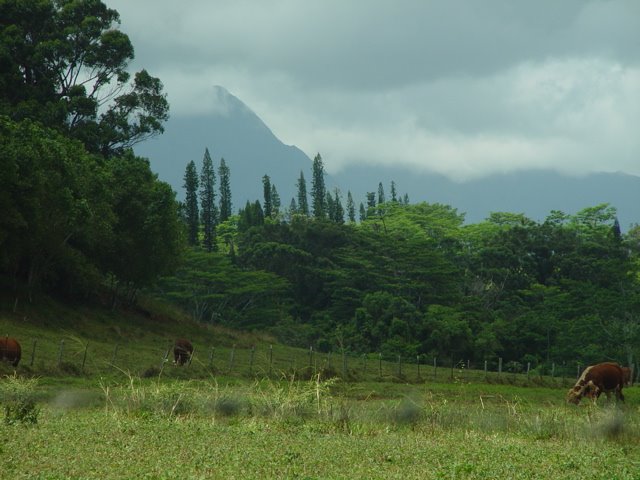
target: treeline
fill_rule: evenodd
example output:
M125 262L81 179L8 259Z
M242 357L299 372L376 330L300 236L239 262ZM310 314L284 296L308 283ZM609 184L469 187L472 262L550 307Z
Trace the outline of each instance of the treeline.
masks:
M162 132L169 108L160 81L143 70L131 77L126 67L135 54L128 37L117 29L118 13L99 1L26 0L0 2L0 239L0 280L3 290L30 297L41 290L72 296L103 295L106 286L111 293L111 300L133 301L139 288L172 271L179 261L184 244L175 195L168 184L158 181L147 160L134 156L131 147L140 141Z
M465 226L463 216L450 206L424 203L412 205L396 196L396 185L391 183L391 200L386 200L382 184L367 196L367 205L361 205L358 222L350 194L346 209L342 209L339 193L328 194L322 181L322 161L319 155L314 159L310 199L306 194L305 174L300 173L298 196L286 210L273 200L275 191L266 174L263 180L263 200L247 203L243 209L217 225L216 245L210 252L197 247L189 251L176 275L161 279L155 292L179 303L197 318L238 328L268 330L284 342L321 351L380 352L388 359L426 355L440 358L482 360L503 357L537 365L579 360L586 363L609 359L632 364L640 341L639 277L640 229L636 226L623 236L613 207L606 204L589 207L571 216L555 210L541 223L520 214L494 213L484 222Z

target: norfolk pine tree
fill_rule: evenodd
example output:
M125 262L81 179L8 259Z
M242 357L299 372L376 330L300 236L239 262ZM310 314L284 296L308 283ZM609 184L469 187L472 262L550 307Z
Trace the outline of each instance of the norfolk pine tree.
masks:
M298 195L297 196L297 203L298 207L297 212L305 216L309 216L309 208L307 194L306 181L303 173L301 170L300 176L297 182Z
M212 160L207 147L204 154L200 180L200 186L201 218L203 229L203 247L209 252L216 249L215 233L218 220L218 213L215 201L216 194L215 189L216 178Z
M263 186L263 210L265 218L271 218L272 214L272 196L271 198L272 191L271 186L270 179L268 175L264 175L262 178Z
M232 214L232 207L230 183L230 170L225 161L222 157L218 171L220 195L220 203L219 214L221 223L229 219Z
M326 191L324 179L324 169L321 155L318 153L314 159L313 164L312 189L311 193L312 199L313 216L316 218L326 218Z
M187 164L184 178L185 198L185 213L187 225L187 240L190 245L197 245L198 241L199 219L199 214L197 193L199 184L198 177L196 169L195 162L191 161Z

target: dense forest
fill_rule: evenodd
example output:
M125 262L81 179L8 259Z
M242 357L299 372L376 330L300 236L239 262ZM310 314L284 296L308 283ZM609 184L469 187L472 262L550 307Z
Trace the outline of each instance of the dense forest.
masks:
M262 193L234 213L229 182L231 172L222 158L216 167L207 149L200 165L189 161L184 174L185 202L178 204L175 192L152 172L148 161L133 154L135 144L161 132L170 110L160 80L143 70L131 76L126 69L135 52L127 36L116 28L119 14L98 1L0 1L0 284L17 298L31 299L42 292L72 301L135 302L140 289L179 304L196 319L241 329L268 331L285 343L326 351L381 352L385 357L431 355L449 359L494 360L498 357L546 368L551 362L616 360L632 364L640 341L640 227L622 233L611 204L588 206L573 216L554 210L540 223L517 213L497 212L479 224L465 224L463 214L444 204L410 203L393 182L374 186L361 203L325 186L322 158L317 154L309 171L309 190L304 172L292 172L292 182L297 182L298 198L282 199L265 171Z

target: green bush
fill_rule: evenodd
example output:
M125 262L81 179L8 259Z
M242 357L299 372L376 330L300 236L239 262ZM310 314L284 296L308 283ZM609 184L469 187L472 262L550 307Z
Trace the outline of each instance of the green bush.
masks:
M0 383L0 398L2 402L4 413L4 423L8 425L12 425L20 423L25 424L37 424L40 412L40 408L37 407L35 399L35 388L37 384L37 379L33 378L22 378L15 374L3 377Z

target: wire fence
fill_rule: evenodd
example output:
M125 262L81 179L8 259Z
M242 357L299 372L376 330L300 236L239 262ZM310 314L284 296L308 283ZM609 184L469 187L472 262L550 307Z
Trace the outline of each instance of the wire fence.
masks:
M311 347L307 350L289 348L279 345L241 346L216 346L196 343L190 360L181 367L169 368L173 363L173 341L139 344L131 342L88 343L76 337L67 336L56 340L45 338L21 339L22 358L18 368L26 373L45 375L103 375L119 372L128 372L143 376L154 376L160 372L185 378L218 375L255 378L266 377L310 378L314 376L337 377L350 381L455 382L474 382L528 384L565 387L572 385L586 366L578 362L548 362L535 365L496 358L491 358L478 362L462 359L452 360L422 355L411 357L398 355L394 358L377 353L355 355L346 353L318 352Z

